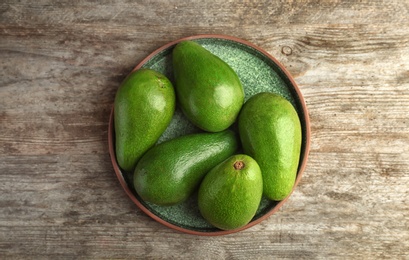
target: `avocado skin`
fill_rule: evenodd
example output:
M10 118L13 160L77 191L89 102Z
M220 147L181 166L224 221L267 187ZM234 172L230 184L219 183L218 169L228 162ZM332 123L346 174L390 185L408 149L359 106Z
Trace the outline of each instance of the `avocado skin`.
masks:
M115 144L116 156L118 164L122 169L128 172L133 171L138 160L148 149L154 145L170 123L175 110L176 100L174 89L172 83L162 74L150 69L140 69L127 76L119 88L115 97L114 108Z
M265 196L274 201L280 201L287 197L291 192L295 182L299 162L302 136L300 121L297 113L291 103L281 96L267 92L253 95L244 105L239 116L238 123L240 137L244 152L256 160L260 166L263 177L263 192Z
M195 190L207 172L216 165L230 156L238 149L238 138L234 132L228 130L217 133L201 133L188 135L173 139L157 145L152 148L141 158L136 167L134 174L134 187L139 196L145 201L164 206L169 205L174 205L182 202L188 198Z
M172 53L172 57L175 80L175 89L179 104L186 117L196 126L206 131L212 132L216 132L224 130L234 123L244 102L244 92L243 87L235 71L225 62L197 43L192 41L182 41L175 46Z
M241 154L237 154L230 157L212 169L205 177L200 185L198 196L198 201L199 209L203 217L210 223L220 229L225 230L230 230L239 228L248 224L254 216L259 206L262 197L263 189L262 177L259 165L254 159L247 155ZM234 165L238 162L242 162L244 166L238 170Z

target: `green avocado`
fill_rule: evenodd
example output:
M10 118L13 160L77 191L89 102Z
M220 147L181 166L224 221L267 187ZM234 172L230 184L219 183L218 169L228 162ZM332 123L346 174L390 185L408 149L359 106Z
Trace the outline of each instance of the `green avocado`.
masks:
M224 130L234 123L244 102L244 91L238 76L232 68L225 62L197 43L192 41L182 41L175 46L172 53L172 57L175 80L175 89L179 104L186 117L196 126L206 131L212 132L216 132Z
M215 167L205 176L200 186L198 196L198 201L199 209L203 217L211 224L223 230L229 230L242 227L249 223L254 216L259 206L262 197L263 189L262 175L258 164L252 157L242 154L238 154L232 156Z
M126 171L133 171L138 160L148 149L154 145L170 123L175 110L175 94L173 86L169 80L163 75L151 69L140 69L128 75L121 85L116 94L114 106L115 145L117 162L122 169Z
M300 121L297 113L291 103L281 96L272 93L264 92L252 96L244 105L240 113L238 120L238 124L240 136L244 152L256 160L260 166L263 177L263 186L264 195L270 199L276 201L284 200L291 192L295 182L300 157L300 153L302 136Z
M229 130L216 133L200 133L187 135L170 140L157 145L150 149L139 161L134 172L134 186L137 193L144 200L159 205L173 205L182 202L188 198L196 189L206 173L216 165L230 156L238 149L238 138L235 133Z

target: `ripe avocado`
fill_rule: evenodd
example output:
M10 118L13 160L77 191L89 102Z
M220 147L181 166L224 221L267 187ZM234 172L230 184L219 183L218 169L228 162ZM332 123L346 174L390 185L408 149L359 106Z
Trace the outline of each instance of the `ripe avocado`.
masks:
M234 123L244 102L244 91L241 83L235 71L225 62L197 43L192 41L183 41L176 45L172 53L173 67L175 79L175 89L179 104L182 110L186 116L193 124L206 131L212 132L216 132L224 130Z
M263 190L262 177L258 163L252 158L243 154L238 154L232 156L212 169L204 178L200 186L198 196L198 203L201 214L209 223L223 230L229 230L242 227L249 223L254 216L259 206L261 199Z
M125 171L133 171L136 164L139 159L149 148L153 146L170 123L175 110L175 94L173 86L169 80L163 75L151 69L140 69L130 74L123 82L117 92L114 103L114 116L116 157L119 165Z
M238 138L235 133L229 130L216 133L202 133L187 135L167 141L151 148L140 160L137 165L134 174L134 186L136 191L143 200L159 205L172 205L177 204L187 199L195 190L207 172L216 165L230 156L238 149Z
M260 166L263 177L264 195L272 200L279 201L287 197L291 192L295 182L299 162L302 136L300 121L297 113L291 103L281 96L272 93L264 92L252 96L244 105L239 115L238 124L240 136L244 152L256 160Z

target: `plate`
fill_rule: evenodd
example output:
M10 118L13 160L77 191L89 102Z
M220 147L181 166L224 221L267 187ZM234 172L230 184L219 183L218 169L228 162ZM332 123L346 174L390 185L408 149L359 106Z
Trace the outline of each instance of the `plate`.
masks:
M287 70L276 59L260 48L249 42L231 36L221 35L198 35L180 39L169 43L156 50L140 62L132 71L142 68L149 68L157 71L165 75L173 82L172 63L172 51L174 46L181 41L188 40L195 41L223 60L233 68L240 78L244 88L246 100L256 93L269 91L281 95L291 102L295 108L300 118L302 129L302 144L300 161L296 180L293 191L299 182L306 165L310 143L310 129L307 108L302 95L294 80ZM112 108L109 124L108 138L111 160L117 177L124 190L131 200L144 212L153 219L166 226L176 230L190 234L209 236L224 235L244 230L261 222L277 211L286 201L288 197L282 201L276 202L263 198L256 214L250 223L239 229L224 231L216 228L207 223L200 214L197 204L197 194L193 194L186 202L173 206L159 206L143 201L133 189L132 174L123 172L117 164L115 153L115 139ZM181 111L177 108L170 124L158 141L158 143L180 136L201 131L189 122Z

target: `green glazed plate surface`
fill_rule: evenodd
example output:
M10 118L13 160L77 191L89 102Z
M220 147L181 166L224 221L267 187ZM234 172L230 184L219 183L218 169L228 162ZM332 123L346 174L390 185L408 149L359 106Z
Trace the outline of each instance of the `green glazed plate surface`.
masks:
M255 46L242 41L237 41L231 37L217 37L213 36L207 37L203 36L190 39L195 41L223 60L236 71L244 87L246 100L256 93L263 92L271 92L279 94L291 102L298 112L303 129L303 146L300 161L299 176L302 170L301 164L305 164L306 157L309 144L309 134L308 117L303 99L294 82L278 63L276 60L272 60L270 56ZM156 220L170 224L180 230L190 233L210 235L213 233L217 234L222 232L209 224L201 217L197 204L197 193L184 203L174 206L158 206L144 201L137 195L132 186L132 176L124 172L120 172L128 187L133 200L140 203L140 207L149 215L153 214ZM164 74L173 82L172 65L172 51L176 43L166 45L143 60L135 69L144 68L149 68ZM180 136L201 131L190 123L184 116L178 107L170 124L157 143L159 143ZM256 214L252 221L253 222L272 214L283 203L273 201L263 198ZM112 132L110 138L114 138ZM297 184L300 179L298 175Z

